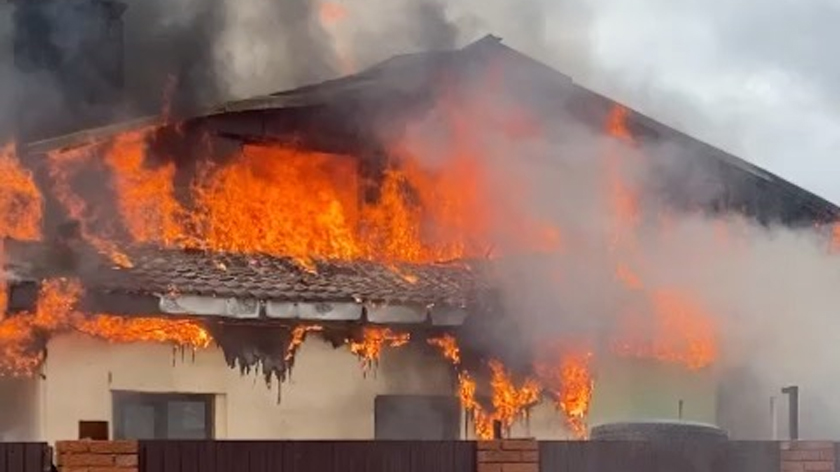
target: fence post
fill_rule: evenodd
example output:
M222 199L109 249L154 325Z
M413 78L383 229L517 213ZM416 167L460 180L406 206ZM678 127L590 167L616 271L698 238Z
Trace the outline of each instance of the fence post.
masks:
M116 472L138 472L138 441L101 441L79 440L77 441L58 441L56 444L57 464L59 472L70 472L95 470L106 470Z
M539 472L540 467L538 442L534 439L508 439L504 440L479 441L477 445L477 456L476 460L477 472Z
M781 461L780 468L781 472L836 472L835 464L836 460L835 444L830 442L808 441L786 441L781 443Z

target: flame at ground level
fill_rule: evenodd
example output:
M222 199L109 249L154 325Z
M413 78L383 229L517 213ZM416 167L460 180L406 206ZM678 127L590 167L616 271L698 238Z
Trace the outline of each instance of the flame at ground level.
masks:
M588 434L588 426L587 421L594 389L594 382L591 363L594 354L588 351L561 350L555 358L538 362L536 367L540 380L553 397L559 411L563 413L569 430L576 439L585 439Z

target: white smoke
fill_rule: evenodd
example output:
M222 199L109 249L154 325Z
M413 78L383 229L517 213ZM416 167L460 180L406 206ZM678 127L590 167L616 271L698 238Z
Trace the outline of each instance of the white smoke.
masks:
M832 393L840 386L832 358L833 341L840 324L832 315L840 302L838 258L830 255L826 231L760 225L736 213L713 214L676 208L662 191L662 180L684 175L679 198L700 208L723 196L724 178L699 162L698 151L673 140L655 144L631 144L605 136L605 130L584 127L573 115L540 122L541 132L532 136L511 135L499 115L516 114L496 93L460 95L465 102L437 108L411 125L404 138L430 168L445 169L458 152L472 151L489 171L490 205L496 212L522 212L538 221L550 221L561 229L562 250L549 256L502 258L498 264L505 308L530 339L594 339L594 350L608 357L630 306L643 312L634 327L655 336L662 327L649 300L650 294L667 293L686 301L689 323L665 330L684 350L687 342L703 336L705 325L692 322L694 311L714 329L718 351L712 368L719 388L719 422L741 440L770 437L769 401L784 385L795 384L802 388L802 434L807 437L831 438L840 436L840 403ZM615 209L615 179L636 194L639 207L638 226L623 221ZM469 118L469 136L458 136L450 116L454 108ZM514 252L523 249L504 226L496 245ZM621 279L620 269L628 269L644 287L640 293ZM466 87L467 91L483 90L480 83ZM779 407L780 423L785 426L784 408ZM466 149L459 140L466 138L470 144Z

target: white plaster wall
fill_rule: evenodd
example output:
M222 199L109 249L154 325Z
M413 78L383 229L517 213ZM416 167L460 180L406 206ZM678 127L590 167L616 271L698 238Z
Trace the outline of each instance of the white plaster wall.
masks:
M425 394L452 395L454 390L451 366L436 355L405 347L385 351L379 368L364 377L356 358L344 348L335 349L315 337L304 344L299 352L291 379L282 386L282 399L278 405L276 385L269 391L260 375L243 376L226 366L222 353L217 348L199 351L173 354L172 347L153 344L113 344L79 335L67 335L50 340L48 360L44 368L46 380L28 380L29 409L39 415L38 437L51 441L76 437L78 420L105 420L111 422L111 391L122 390L168 393L208 393L216 395L215 429L217 439L368 439L374 436L374 399L377 394ZM597 365L595 390L590 417L590 425L613 421L649 419L677 419L678 400L684 400L684 419L712 423L716 420L717 385L712 370L692 371L656 362L614 358L606 358ZM551 403L545 402L532 410L529 418L514 425L511 436L545 439L564 439L569 437L563 418Z
M172 347L152 344L113 344L80 335L65 335L51 340L48 347L48 358L44 370L47 379L42 382L44 405L42 413L43 435L47 441L76 438L79 420L112 420L111 391L118 390L169 393L208 393L216 395L216 437L231 439L371 439L374 435L374 399L377 394L452 394L452 367L438 357L407 347L385 351L379 369L364 377L356 358L344 348L335 349L315 337L303 344L298 354L291 380L282 386L282 400L278 405L276 385L269 391L260 375L240 376L239 371L228 368L220 350L213 348L191 353L173 355Z

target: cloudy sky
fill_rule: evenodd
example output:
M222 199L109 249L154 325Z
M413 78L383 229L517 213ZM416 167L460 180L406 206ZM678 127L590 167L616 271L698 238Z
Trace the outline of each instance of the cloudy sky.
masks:
M840 203L840 65L830 52L840 42L840 0L591 0L586 34L591 62L581 81L686 132L735 153L836 203ZM553 29L551 14L544 23L547 43L564 38ZM554 63L562 67L564 57L554 57Z

